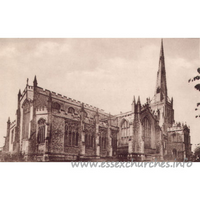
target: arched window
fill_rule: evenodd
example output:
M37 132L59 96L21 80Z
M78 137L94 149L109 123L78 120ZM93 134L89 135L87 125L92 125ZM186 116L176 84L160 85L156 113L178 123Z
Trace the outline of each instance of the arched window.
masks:
M175 149L174 148L172 152L174 160L176 157L177 159L177 150Z
M128 121L124 119L121 124L121 140L122 144L126 145L128 143L127 140L128 142L127 137L129 137L130 136L129 131L129 122Z
M99 136L99 145L101 148L101 136Z
M86 133L85 136L85 144L86 148L87 146L88 141L86 140L88 140L87 135Z
M94 136L92 136L91 145L91 147L94 147Z
M73 132L72 135L72 146L76 145L75 144L75 132Z
M104 149L106 149L106 137L104 137Z
M30 116L30 102L26 99L23 104L22 106L23 108L23 113L22 128L22 139L28 139L29 128Z
M144 142L144 147L147 148L151 148L151 126L149 120L145 117L142 123L143 127Z
M72 144L72 136L71 127L69 127L69 141L68 145L71 146Z
M40 119L38 122L38 143L44 143L45 141L45 119Z
M78 140L79 136L78 129L78 124L76 124L66 123L65 126L65 132L64 145L67 146L78 146Z
M76 135L76 144L74 145L78 146L78 143L79 135L77 130Z
M65 124L65 135L64 142L66 147L69 143L69 135L68 130L69 132L68 124Z
M173 133L171 136L171 141L173 142L177 141L177 137L176 133Z
M59 103L55 102L53 102L52 107L53 109L60 110L61 107Z
M73 107L69 107L68 109L68 113L74 114L75 110Z

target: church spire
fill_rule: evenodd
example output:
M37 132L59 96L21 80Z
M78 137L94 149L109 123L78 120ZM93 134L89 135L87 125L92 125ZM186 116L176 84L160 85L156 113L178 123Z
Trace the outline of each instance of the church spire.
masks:
M160 54L160 58L163 57L164 59L164 55L163 44L163 39L161 39L161 45Z
M167 98L167 90L166 73L165 66L164 51L163 44L163 40L162 38L161 43L160 55L159 62L159 66L157 74L156 91L155 90L156 101L162 101L162 100Z

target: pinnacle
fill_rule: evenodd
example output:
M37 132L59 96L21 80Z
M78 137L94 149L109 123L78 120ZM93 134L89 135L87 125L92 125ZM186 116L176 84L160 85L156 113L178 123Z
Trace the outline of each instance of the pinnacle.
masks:
M141 104L140 100L140 96L138 96L138 99L137 104Z

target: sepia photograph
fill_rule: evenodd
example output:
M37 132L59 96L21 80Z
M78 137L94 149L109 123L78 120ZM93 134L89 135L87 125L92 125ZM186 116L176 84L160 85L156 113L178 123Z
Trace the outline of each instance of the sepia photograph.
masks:
M198 176L200 161L200 60L199 4L196 0L186 1L165 1L103 0L99 1L87 0L53 0L43 1L8 0L0 2L0 92L0 177L1 199L39 200L74 199L100 200L105 199L120 200L137 198L146 200L151 199L157 200L164 199L197 199L199 192Z
M2 114L0 120L1 133L0 138L2 162L98 162L135 161L139 162L158 161L187 161L199 161L200 151L199 121L200 113L198 109L199 103L199 53L199 38L189 38L80 38L74 39L70 38L38 39L25 38L5 39L1 38L0 43L0 50L1 90L4 95L0 103Z

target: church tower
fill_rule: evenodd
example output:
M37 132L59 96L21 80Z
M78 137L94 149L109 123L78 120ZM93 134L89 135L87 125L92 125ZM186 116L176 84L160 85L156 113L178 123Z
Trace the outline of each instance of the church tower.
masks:
M159 60L159 65L157 75L156 86L154 96L152 100L150 105L152 109L153 110L157 113L159 122L159 124L162 128L165 133L167 129L167 128L172 126L174 119L173 100L170 101L168 97L167 84L166 75L165 64L164 49L163 44L163 40L161 40L161 46Z

